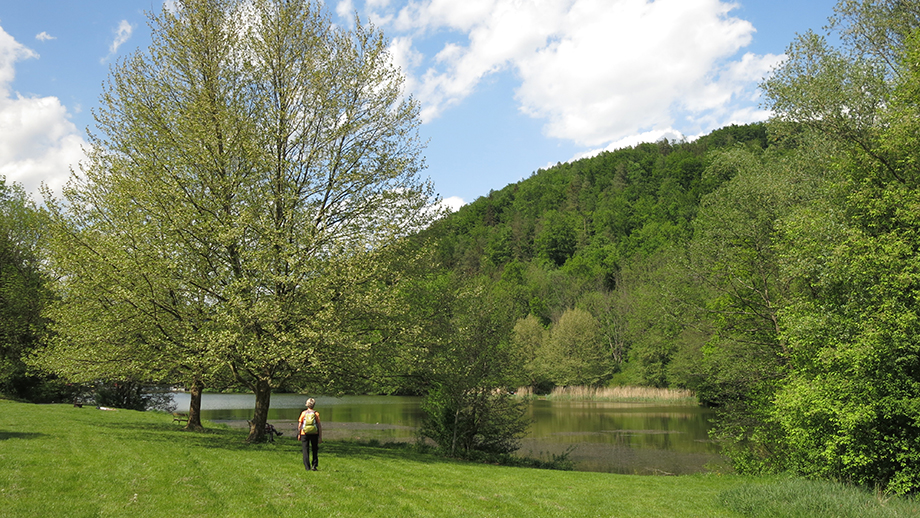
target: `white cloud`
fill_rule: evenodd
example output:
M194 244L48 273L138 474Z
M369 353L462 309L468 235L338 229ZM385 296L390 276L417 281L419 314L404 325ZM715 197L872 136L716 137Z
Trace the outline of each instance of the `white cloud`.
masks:
M457 196L451 196L453 197L444 198L439 205L440 208L447 208L452 212L456 212L460 208L466 204L464 200Z
M355 9L352 0L340 0L336 7L336 13L341 17L347 19L352 19L354 14Z
M496 0L466 0L462 1L450 0L430 0L421 2L410 2L400 10L395 22L397 30L435 30L445 27L466 32L489 18L495 10Z
M0 96L9 96L8 88L15 76L15 62L25 59L38 58L38 54L19 43L11 36L0 27Z
M36 39L40 41L44 41L53 40L57 38L53 36L44 31L35 36Z
M737 5L723 0L466 0L411 1L400 9L376 13L376 22L389 24L388 32L403 38L393 52L411 78L409 83L422 105L422 116L426 123L472 94L486 78L499 72L513 72L520 83L515 93L521 112L545 121L544 132L550 136L597 148L648 134L664 134L676 127L696 132L723 124L750 109L758 81L767 74L781 56L746 54L738 59L737 53L751 42L755 30L751 23L731 15ZM439 41L438 48L419 58L420 46L425 39ZM375 3L375 10L387 7L383 4Z
M109 48L109 54L100 60L101 64L105 62L116 54L121 45L127 42L130 38L133 32L134 28L127 20L121 20L121 21L115 31L115 37Z
M564 19L558 39L532 55L522 57L517 64L524 81L517 94L525 113L548 119L546 132L551 136L572 140L585 145L596 145L621 138L642 127L664 128L673 124L672 106L683 101L688 95L708 100L718 97L717 106L726 102L726 89L710 79L718 60L730 56L750 41L753 28L748 22L727 17L728 8L716 0L660 0L650 3L639 0L623 0L609 3L602 0L580 0Z
M110 47L110 53L114 54L122 44L124 44L132 35L134 27L126 20L122 20L119 25L116 31L116 37Z
M415 68L423 61L424 56L413 47L413 42L411 37L394 37L390 41L388 50L392 59L394 64L402 70L406 80L403 86L404 93L415 95L419 89L418 81L408 72Z
M56 97L24 97L12 91L10 86L15 76L15 63L24 59L38 58L37 54L22 45L0 28L0 175L5 176L7 181L20 183L37 200L39 186L44 183L60 194L60 189L68 179L71 169L83 156L81 146L85 143L69 117L67 110Z

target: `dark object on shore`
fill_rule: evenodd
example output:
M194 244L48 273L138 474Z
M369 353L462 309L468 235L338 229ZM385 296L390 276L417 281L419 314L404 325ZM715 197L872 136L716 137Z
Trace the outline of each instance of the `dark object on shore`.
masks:
M270 423L265 423L265 432L269 438L270 442L274 442L274 437L275 435L279 436L283 435L283 432L279 431Z
M275 435L279 436L283 435L283 432L279 431L270 423L266 423L264 428L264 432L270 442L274 442ZM252 421L247 421L247 423L252 427Z

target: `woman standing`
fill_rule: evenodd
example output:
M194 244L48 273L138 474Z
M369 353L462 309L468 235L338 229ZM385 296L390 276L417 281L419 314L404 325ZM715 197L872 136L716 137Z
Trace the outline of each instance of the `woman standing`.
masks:
M305 468L309 471L317 471L318 467L318 446L321 441L322 435L322 431L319 413L314 410L315 400L311 398L306 401L306 410L301 413L298 423L298 439L302 442L303 460ZM312 465L310 461L310 453L312 450Z

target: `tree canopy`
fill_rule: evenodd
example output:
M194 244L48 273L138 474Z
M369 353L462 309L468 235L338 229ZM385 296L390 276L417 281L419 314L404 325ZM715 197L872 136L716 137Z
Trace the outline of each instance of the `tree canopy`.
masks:
M918 67L920 8L916 3L895 1L870 2L841 1L831 24L842 37L837 48L811 32L801 37L790 47L790 58L764 86L777 115L777 123L801 125L834 144L833 163L835 174L825 197L805 205L785 222L779 247L789 276L799 289L784 312L784 339L788 341L790 374L776 397L773 418L788 443L789 466L801 473L847 479L865 485L879 484L899 494L920 489L920 348L917 341L920 318L918 254L920 230L916 136L918 132Z

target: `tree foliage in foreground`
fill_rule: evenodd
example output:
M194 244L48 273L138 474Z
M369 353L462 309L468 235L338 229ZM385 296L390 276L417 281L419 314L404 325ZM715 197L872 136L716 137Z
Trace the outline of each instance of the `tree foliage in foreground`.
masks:
M100 133L94 136L86 162L66 190L64 203L46 199L54 224L51 258L61 298L51 311L57 335L39 363L69 376L93 376L110 368L199 388L228 375L257 395L249 440L262 440L272 391L292 381L317 382L349 377L392 340L395 289L404 275L392 266L401 236L424 225L431 218L432 186L419 178L422 162L416 128L419 122L416 102L401 97L402 76L392 63L382 33L358 20L350 31L332 23L320 4L303 0L181 0L150 19L154 38L146 53L138 52L112 67L96 119Z
M920 132L920 6L914 2L841 1L832 22L841 37L842 46L832 47L812 32L801 37L790 47L790 58L764 86L777 115L777 124L796 124L816 133L838 146L833 156L836 175L827 196L803 207L784 222L780 241L784 266L796 288L796 295L782 314L790 373L775 399L773 417L789 446L785 456L790 468L809 475L838 478L902 493L920 490L920 337L920 172L917 168L917 136Z

